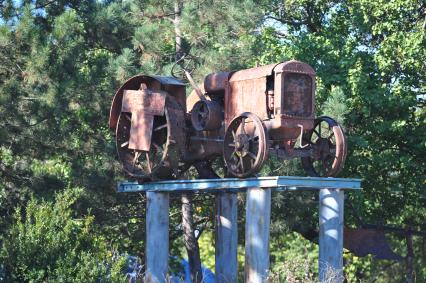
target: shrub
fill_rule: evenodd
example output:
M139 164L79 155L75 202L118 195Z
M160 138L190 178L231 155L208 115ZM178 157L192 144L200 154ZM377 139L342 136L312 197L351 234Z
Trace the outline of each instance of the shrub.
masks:
M15 214L15 222L5 236L1 250L0 257L4 265L7 281L29 282L107 282L112 281L117 282L124 278L120 271L125 262L121 257L112 259L112 252L108 250L107 241L99 235L93 222L95 217L88 215L77 218L72 207L77 201L83 190L77 189L69 189L56 195L54 202L30 200L25 209L18 209Z

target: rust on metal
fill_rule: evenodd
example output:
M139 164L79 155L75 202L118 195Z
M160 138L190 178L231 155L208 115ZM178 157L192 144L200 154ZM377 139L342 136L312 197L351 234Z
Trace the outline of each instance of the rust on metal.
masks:
M276 64L272 64L264 66L263 66L234 72L229 80L230 82L237 81L250 80L265 77L272 75L274 68L278 65Z
M141 84L141 90L124 90L123 93L122 107L121 112L126 112L131 113L131 121L129 145L128 144L129 149L147 151L149 151L151 143L151 135L154 118L154 114L160 116L164 115L166 94L165 92L148 90L145 84Z
M310 116L312 112L312 98L310 94L312 87L312 78L305 74L289 73L284 76L284 97L283 101L282 108L283 113L289 115L302 117L306 116Z
M346 159L347 145L344 133L340 125L330 117L315 117L315 71L308 64L294 60L244 70L211 73L205 77L202 84L196 85L189 71L183 70L194 90L186 99L185 83L170 77L140 75L132 78L123 84L115 95L111 108L109 124L111 128L116 130L117 148L120 160L126 172L142 181L160 179L175 178L192 165L213 164L222 159L224 163L223 174L241 177L247 177L257 173L270 155L285 159L299 158L307 174L311 176L335 176L342 168Z
M159 76L153 75L139 75L131 78L126 81L117 91L114 96L110 111L109 124L110 129L115 129L121 112L121 106L123 95L124 90L138 90L142 83L146 84L147 88L153 90L161 90L162 86L166 92L168 89L172 89L176 91L170 92L180 99L179 100L184 107L185 103L185 85L177 79L170 77Z
M132 112L131 119L130 137L128 146L130 150L131 149L146 151L149 151L151 143L152 131L154 116L143 112L144 111L136 111L138 110Z
M155 92L148 90L124 90L123 95L122 108L121 112L127 112L140 111L152 115L164 115L166 92Z
M217 102L208 100L199 100L192 109L191 114L191 121L194 129L198 131L215 130L219 129L222 126L223 114L222 108Z
M383 230L358 228L356 229L345 227L344 230L344 247L350 251L357 256L361 257L365 257L369 254L373 255L376 259L397 260L402 260L401 256L393 252L387 240Z
M206 91L206 92L210 93L223 92L225 90L231 73L229 72L220 72L216 73L212 73L206 76L204 80L204 87Z

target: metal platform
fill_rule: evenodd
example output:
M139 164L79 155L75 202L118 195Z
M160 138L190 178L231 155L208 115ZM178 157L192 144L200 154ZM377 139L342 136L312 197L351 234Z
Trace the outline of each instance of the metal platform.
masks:
M216 192L231 191L229 192L244 191L251 187L264 188L270 188L276 190L287 191L310 190L333 189L357 190L361 189L361 179L331 178L308 177L288 176L274 176L272 177L262 177L241 179L235 178L207 179L185 180L160 181L141 184L127 181L119 182L117 188L117 192L144 192L148 191L165 192L181 192L185 191L202 192Z
M141 184L127 181L118 183L117 191L121 193L146 192L147 205L146 210L146 239L145 243L146 265L146 282L165 282L168 275L169 243L169 198L171 193L195 192L200 193L216 193L215 230L215 257L216 283L237 282L238 266L237 254L238 246L238 209L237 192L246 193L245 252L245 282L260 283L266 282L270 266L269 257L269 240L272 191L316 191L319 196L319 282L343 282L343 241L344 211L344 190L361 190L361 180L357 179L274 176L242 179L234 178L160 181Z

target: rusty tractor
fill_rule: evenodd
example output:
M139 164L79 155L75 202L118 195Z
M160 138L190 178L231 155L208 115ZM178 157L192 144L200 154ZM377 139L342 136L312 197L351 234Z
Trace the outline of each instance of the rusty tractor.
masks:
M309 176L335 176L342 169L346 157L347 145L342 127L331 117L315 117L315 72L310 65L294 60L280 63L232 72L220 72L207 75L200 87L196 86L190 75L186 72L194 90L187 98L185 84L176 78L150 75L139 75L131 78L120 87L114 97L110 113L109 127L115 131L118 157L126 173L142 182L177 178L193 164L204 178L215 174L211 167L212 162L223 158L226 175L242 178L256 175L271 154L282 159L300 158L302 166Z

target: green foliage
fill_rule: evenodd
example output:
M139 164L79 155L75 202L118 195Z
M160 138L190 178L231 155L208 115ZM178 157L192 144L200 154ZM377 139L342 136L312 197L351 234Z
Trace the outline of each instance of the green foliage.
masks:
M215 234L210 231L204 231L201 236L198 240L200 251L200 257L202 264L214 272L215 270L215 249L213 244L211 243L214 243L214 235Z
M294 233L287 233L285 234L277 235L277 237L271 241L270 251L271 261L271 273L279 274L279 278L283 279L292 276L301 281L306 282L310 279L317 278L318 274L318 249L317 245L303 238L300 234ZM287 282L285 279L278 282Z
M105 242L120 250L143 258L144 225L144 199L134 195L115 195L116 180L125 178L115 158L113 136L107 126L110 103L115 90L127 77L139 73L168 75L175 60L174 1L83 1L79 0L41 1L37 0L19 1L0 1L0 181L0 243L3 247L3 257L12 276L24 280L58 278L59 274L68 274L64 281L82 279L70 266L93 278L105 271L97 263L102 262L109 266ZM362 0L340 1L319 0L287 1L183 1L180 26L184 40L183 47L197 58L194 76L198 82L211 71L232 70L291 59L299 59L312 65L317 72L316 115L330 115L344 125L349 144L348 157L342 177L359 177L363 179L363 193L348 193L345 223L352 226L362 226L356 216L368 223L411 227L426 231L425 157L426 153L426 107L418 100L426 94L426 48L424 24L425 3L419 0L371 1ZM295 231L307 236L317 229L317 196L310 194L281 194L274 194L271 231L273 250L278 250L277 242L282 244L281 234ZM388 264L370 258L362 259L346 256L347 278L368 280L380 273L382 281L403 280L404 267L402 263ZM284 161L273 159L263 169L263 175L304 175L298 160ZM420 257L422 238L414 238L415 265L418 281L426 279L425 260ZM213 202L200 200L195 206L200 222L212 221ZM63 204L64 223L53 212L61 201L57 196L67 196L69 201L74 200L68 189L80 187L79 197L70 205ZM38 262L31 263L23 252L34 252L42 246L35 239L43 240L56 259L41 254ZM288 258L296 257L305 243L291 233ZM391 245L403 256L406 252L404 239L395 237ZM180 220L178 203L172 206L171 227L177 227ZM87 251L66 243L61 251L58 243L64 239L92 247ZM178 253L182 243L178 231L171 234L173 239L172 251ZM11 244L12 235L22 236L20 244L14 249ZM203 258L211 267L212 251L207 248ZM52 231L60 224L67 229L59 232L56 239ZM211 240L208 232L200 242L203 247ZM55 221L35 220L50 215ZM279 258L287 253L278 251L273 257ZM102 243L98 249L92 248L96 241ZM42 270L42 264L49 264L50 270ZM5 253L14 251L16 259Z
M1 258L12 281L43 282L95 282L101 280L116 282L125 277L121 272L125 263L122 258L112 260L112 255L104 238L100 235L93 222L94 217L90 215L77 218L72 208L76 203L82 192L81 189L70 189L56 195L54 202L38 201L33 199L28 202L25 211L17 210L14 216L16 220L5 237L3 247L1 251Z
M341 124L343 127L345 124L345 116L349 113L348 108L346 104L346 97L343 90L339 87L332 87L330 93L322 107L321 115L323 115L331 117Z

